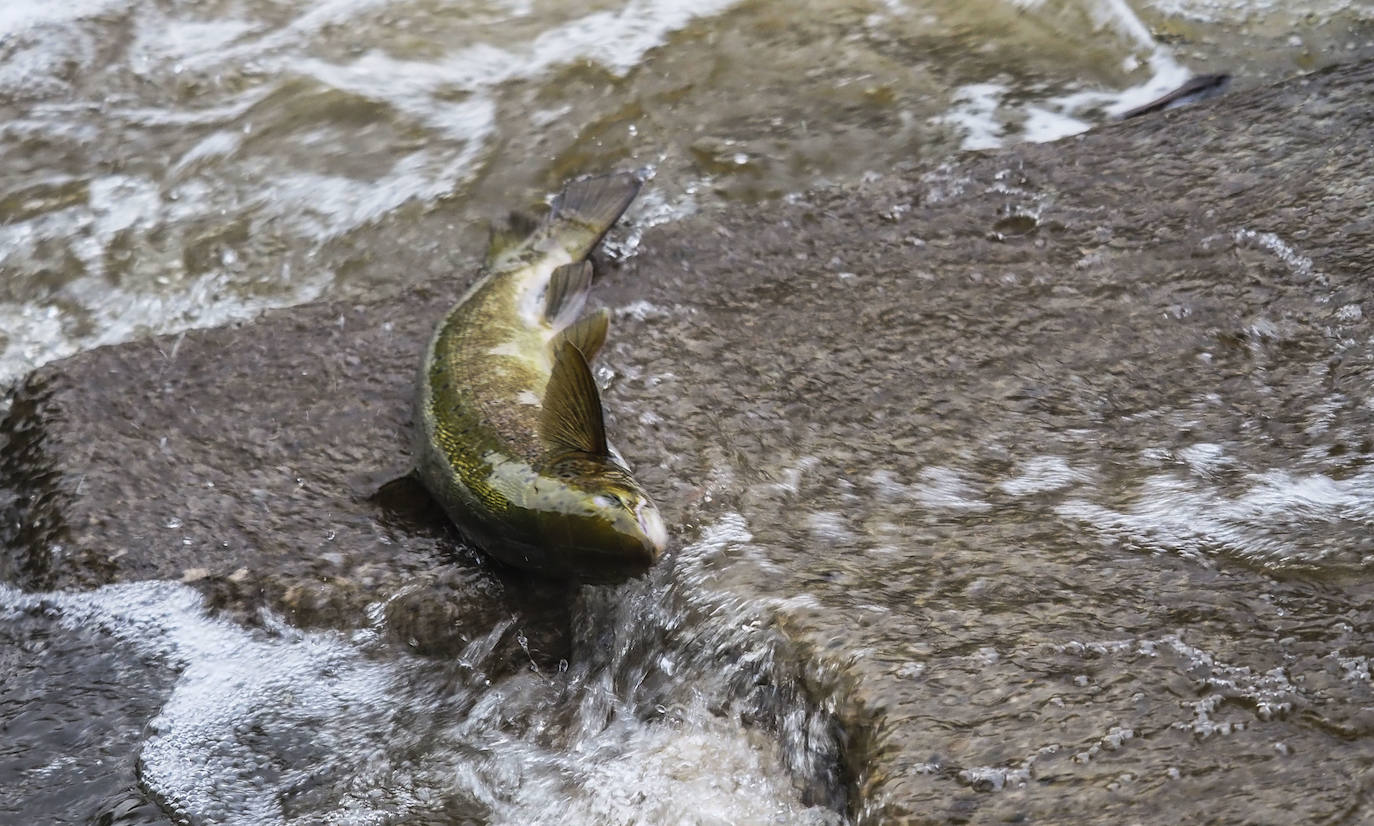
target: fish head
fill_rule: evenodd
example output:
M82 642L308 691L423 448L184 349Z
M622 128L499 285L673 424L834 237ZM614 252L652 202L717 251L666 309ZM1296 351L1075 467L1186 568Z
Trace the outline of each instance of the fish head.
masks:
M668 541L666 526L656 506L627 470L610 460L580 459L562 463L556 470L559 492L542 504L541 541L550 557L565 565L570 575L589 581L613 581L644 573L662 556Z

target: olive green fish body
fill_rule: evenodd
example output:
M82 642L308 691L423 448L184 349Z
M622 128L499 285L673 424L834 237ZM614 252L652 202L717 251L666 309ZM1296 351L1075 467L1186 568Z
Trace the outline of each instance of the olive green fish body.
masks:
M573 183L556 200L548 219L517 244L495 237L486 272L439 324L425 354L417 390L415 451L419 478L465 535L491 555L508 563L549 574L588 580L613 580L642 572L657 559L667 539L658 512L606 441L599 398L588 365L605 336L607 315L603 310L578 317L590 282L590 264L583 259L637 193L638 180L623 174Z

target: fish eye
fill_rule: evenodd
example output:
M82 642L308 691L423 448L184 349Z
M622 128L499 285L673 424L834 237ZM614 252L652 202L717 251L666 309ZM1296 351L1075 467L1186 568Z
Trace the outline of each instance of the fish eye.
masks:
M594 497L594 503L599 507L605 509L622 509L631 510L633 509L628 497L623 494L612 492L608 492Z

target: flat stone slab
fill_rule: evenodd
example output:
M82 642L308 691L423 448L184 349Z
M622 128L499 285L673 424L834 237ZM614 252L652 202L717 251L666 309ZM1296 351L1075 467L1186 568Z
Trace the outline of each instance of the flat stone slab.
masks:
M250 620L260 606L274 609L302 627L348 628L368 621L368 605L379 604L397 620L387 625L401 640L424 652L450 653L512 613L536 640L536 650L555 663L566 654L566 587L518 576L516 588L506 588L507 574L478 561L423 499L393 502L379 489L408 470L409 404L419 348L452 296L421 290L368 306L324 304L273 313L254 323L99 349L41 369L27 380L11 412L4 466L12 499L5 546L19 550L0 558L5 579L35 590L79 588L140 579L180 579L205 591L211 604Z
M680 221L646 231L633 257L607 272L594 297L616 309L611 339L599 362L615 437L682 542L706 542L713 586L769 608L797 654L810 695L844 724L851 811L860 823L1133 822L1174 810L1200 821L1319 822L1366 810L1374 749L1373 592L1374 434L1374 286L1374 64L1357 64L1067 139L968 156L933 170ZM493 569L416 503L375 496L380 484L407 467L410 388L422 342L462 283L442 283L367 305L324 304L271 313L250 324L96 350L39 370L20 387L4 428L2 577L27 589L84 588L132 578L184 579L245 620L266 606L305 626L356 627L375 605L398 643L445 654L510 615L533 633L532 656L509 640L510 660L564 654L570 602L560 587Z
M614 411L653 411L632 445L657 445L640 463L664 469L645 483L679 501L700 500L695 522L730 524L752 538L722 545L730 587L774 604L793 639L829 672L851 743L859 820L874 823L1150 823L1169 810L1201 822L1320 822L1367 810L1367 768L1374 757L1374 699L1366 664L1374 652L1373 523L1374 311L1374 66L1361 64L1052 143L971 156L915 177L802 196L787 204L677 225L644 239L633 296L658 310L640 333L617 336L606 360L620 373L609 403Z

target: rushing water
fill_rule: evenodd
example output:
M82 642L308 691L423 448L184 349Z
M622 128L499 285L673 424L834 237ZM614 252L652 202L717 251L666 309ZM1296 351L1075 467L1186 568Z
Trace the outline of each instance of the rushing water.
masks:
M398 655L372 628L345 634L299 631L270 617L256 632L207 615L200 595L186 585L164 581L113 585L88 593L23 594L1 585L6 646L11 647L7 686L0 693L8 740L3 755L17 779L0 814L49 822L164 822L130 787L110 795L110 776L133 785L119 752L138 738L138 785L176 821L231 824L529 823L838 823L845 793L835 772L838 744L827 714L805 705L762 609L712 589L706 568L713 556L746 538L736 520L726 520L679 553L674 566L616 592L587 588L573 617L581 633L570 658L551 674L536 668L494 684L485 671L497 641L514 630L509 619L473 641L452 662ZM740 716L769 720L776 739L732 722ZM72 698L107 709L96 721L65 702Z
M451 235L427 240L439 251L473 257L483 244L482 219L554 189L568 175L628 165L658 168L658 180L633 217L651 224L727 199L767 198L1022 138L1041 141L1080 130L1177 86L1193 72L1231 71L1241 88L1369 50L1372 10L1359 2L1271 3L1260 0L978 0L971 2L774 3L721 0L637 0L628 3L434 2L427 0L228 0L212 3L135 0L8 0L0 15L0 381L70 352L145 334L213 324L317 297L374 294L416 276L381 266L370 254L387 228L436 209L451 217Z
M573 603L574 647L564 667L490 677L493 646L523 630L500 622L453 661L413 657L384 642L384 604L346 630L298 630L269 613L252 629L210 613L190 586L164 582L122 583L83 593L27 593L0 585L0 787L0 819L58 823L839 823L854 814L848 794L873 778L851 776L827 681L788 644L793 636L848 641L836 659L879 679L875 707L920 709L922 728L959 736L915 738L910 720L889 721L910 777L930 778L929 799L1005 791L999 812L1015 814L1017 790L1051 775L1101 792L1108 803L1132 783L1180 783L1200 797L1214 765L1261 765L1325 748L1332 789L1364 762L1281 718L1300 708L1354 743L1369 688L1368 650L1354 629L1369 617L1320 584L1368 570L1369 472L1321 451L1361 441L1338 394L1311 401L1314 454L1285 463L1238 439L1176 436L1217 414L1209 400L1157 398L1126 443L1090 428L1059 434L988 416L957 386L924 424L922 444L836 406L822 428L782 440L767 428L811 381L791 344L759 349L775 368L748 413L731 418L707 367L643 363L619 341L608 378L621 403L662 412L641 422L641 453L659 460L655 489L697 504L704 520L671 565L619 590L584 589ZM760 201L936 164L955 152L1060 137L1109 119L1202 72L1231 71L1239 89L1374 50L1374 8L1353 0L1293 4L1253 0L999 0L782 3L674 0L567 2L11 0L0 7L0 383L63 355L156 332L206 326L321 297L371 298L430 276L391 265L388 244L422 244L440 268L465 266L482 251L483 219L541 196L575 173L634 165L657 173L617 243L628 254L642 229L736 201ZM1280 238L1239 225L1225 237L1242 253L1291 270L1312 263ZM789 339L742 316L701 362ZM641 304L621 316L653 316L664 340L692 340L691 306ZM932 351L1007 338L953 311ZM1033 711L1059 728L1040 741L1009 739L1000 724ZM1253 654L1227 633L1249 621L1272 624L1277 648ZM786 570L776 555L812 544L841 553ZM1282 334L1261 318L1248 341L1261 356ZM653 457L645 435L661 430L683 455ZM1180 594L1202 579L1217 592L1211 610ZM862 293L864 274L841 270L831 289ZM1103 371L1083 351L1065 383ZM1217 742L1237 732L1251 739L1242 760ZM673 429L720 415L716 436ZM1113 759L1132 742L1147 756L1117 769ZM757 442L766 461L740 460L736 445ZM1255 593L1254 570L1275 573L1274 588ZM977 447L950 421L978 422ZM447 234L405 232L422 218ZM788 294L730 298L779 305ZM932 196L957 184L926 176ZM1084 600L1123 611L1102 619ZM1321 627L1290 618L1332 615Z

